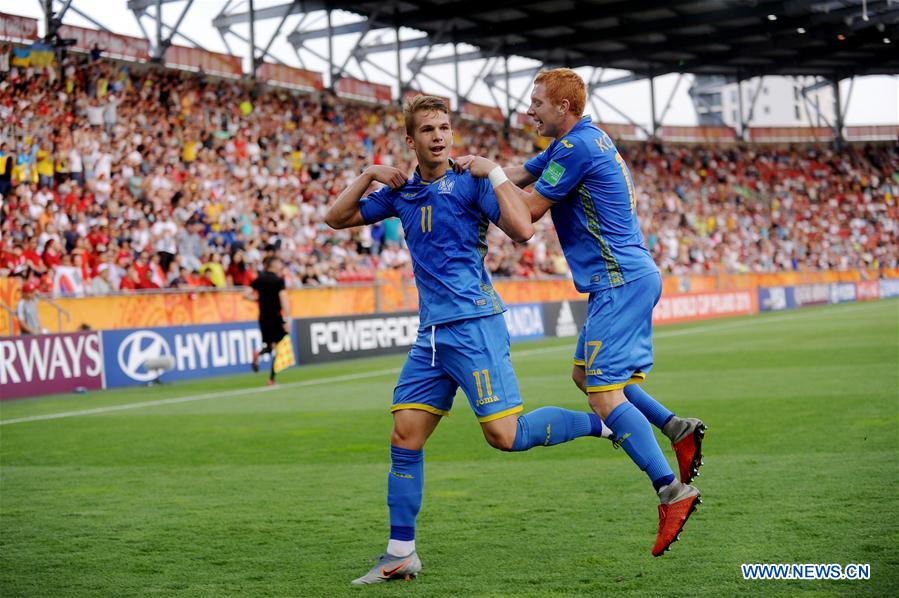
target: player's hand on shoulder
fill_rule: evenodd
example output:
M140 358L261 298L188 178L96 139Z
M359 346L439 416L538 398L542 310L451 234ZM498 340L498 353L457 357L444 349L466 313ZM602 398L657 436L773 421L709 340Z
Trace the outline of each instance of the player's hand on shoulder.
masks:
M365 170L373 179L386 185L394 189L398 189L405 185L407 181L405 174L399 169L391 166L381 165L372 165Z
M462 169L469 170L474 177L486 177L498 165L488 159L480 156L467 155L459 158L456 161Z
M465 171L469 169L471 163L476 156L472 155L466 155L461 157L453 159L453 169L458 175Z

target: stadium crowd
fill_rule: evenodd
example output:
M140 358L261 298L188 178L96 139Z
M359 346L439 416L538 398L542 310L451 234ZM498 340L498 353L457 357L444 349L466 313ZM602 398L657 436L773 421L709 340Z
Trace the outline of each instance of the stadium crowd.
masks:
M348 102L329 94L301 95L147 65L124 64L92 56L68 55L61 68L45 69L12 65L0 58L0 275L23 276L35 290L100 294L135 289L244 286L251 282L266 253L278 252L287 264L287 283L292 287L371 281L377 269L412 270L397 219L350 231L333 231L324 224L324 214L341 189L369 163L394 165L411 173L414 157L403 141L402 115L396 108ZM641 223L649 248L663 272L674 274L895 267L899 264L899 152L895 146L852 147L838 153L826 147L781 148L760 146L673 146L650 142L619 147L635 178ZM518 277L566 276L568 269L548 217L528 245L516 245L493 228L487 265L495 276ZM538 151L537 140L522 130L505 133L491 126L456 120L456 154L479 153L503 164L519 164Z

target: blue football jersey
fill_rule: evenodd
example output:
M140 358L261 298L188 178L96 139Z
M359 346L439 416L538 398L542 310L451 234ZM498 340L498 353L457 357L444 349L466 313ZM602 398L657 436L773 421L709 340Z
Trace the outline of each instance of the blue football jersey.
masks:
M399 191L384 187L369 195L360 202L361 213L366 223L371 224L382 219L395 216L400 219L411 256L418 291L421 326L426 327L469 318L480 317L503 312L505 307L493 287L484 262L487 251L486 235L490 222L499 222L500 210L490 182L485 178L473 178L469 172L458 174L451 170L434 181L422 180L417 169L414 175Z
M584 116L562 140L554 140L545 151L528 161L524 167L533 175L539 177L535 190L553 202L551 214L562 248L571 270L576 288L582 292L592 292L617 286L659 271L644 244L636 213L636 195L633 179L626 164L609 136L593 124L589 116Z

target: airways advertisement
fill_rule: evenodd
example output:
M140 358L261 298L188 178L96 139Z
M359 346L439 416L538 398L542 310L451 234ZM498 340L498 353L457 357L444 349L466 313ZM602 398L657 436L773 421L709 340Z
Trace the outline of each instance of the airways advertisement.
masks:
M100 333L94 332L39 335L0 338L0 400L74 391L76 388L97 389L103 388L103 358Z

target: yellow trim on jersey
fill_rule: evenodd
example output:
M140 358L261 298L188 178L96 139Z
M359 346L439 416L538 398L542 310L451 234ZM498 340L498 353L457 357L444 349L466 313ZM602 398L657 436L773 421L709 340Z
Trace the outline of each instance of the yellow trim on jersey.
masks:
M421 178L419 173L419 182L424 185L430 185L438 182L445 178L449 173L451 171L447 171L447 172L432 181L428 181L424 179Z
M515 407L493 414L477 418L480 423L484 423L500 419L509 415L517 413L523 411L523 404Z
M585 365L585 360L573 359L573 364L577 366L581 366L584 367Z
M604 392L621 389L628 385L642 382L646 376L644 372L635 372L629 380L625 382L599 386L587 386L587 393Z
M399 410L410 409L420 410L441 416L449 416L451 412L444 410L438 409L429 405L418 403L400 403L402 404L392 405L390 412L392 413Z

